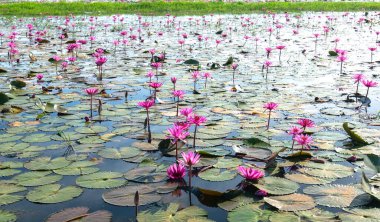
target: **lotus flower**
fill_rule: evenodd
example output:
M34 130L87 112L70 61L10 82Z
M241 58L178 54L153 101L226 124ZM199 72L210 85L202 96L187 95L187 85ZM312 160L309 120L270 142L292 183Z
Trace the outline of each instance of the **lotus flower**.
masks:
M267 130L269 130L271 116L271 112L277 108L278 106L278 104L273 102L269 102L265 104L264 104L263 108L264 108L268 110L269 110L268 120L267 123Z
M363 85L367 87L367 92L365 98L365 100L367 100L369 91L369 88L374 87L375 87L379 84L377 82L370 80L362 80Z
M302 146L301 150L301 154L303 150L306 146L306 148L310 148L310 144L314 143L313 142L313 141L312 137L306 134L299 134L294 137L294 139L298 144Z
M302 119L298 119L297 123L301 126L303 127L303 131L304 131L306 130L306 126L307 127L311 128L315 126L314 122L312 120L305 118L300 118Z
M91 110L93 110L92 106L93 108L93 95L97 94L99 90L97 89L99 88L88 88L84 91L89 95L90 95L90 117L91 119L93 115L93 111Z
M187 118L188 122L195 125L194 132L193 147L195 150L195 145L196 137L197 127L206 122L208 120L205 117L196 115L196 114L191 115L193 116L188 116Z
M146 119L148 131L148 143L151 143L151 133L150 124L149 113L149 109L155 104L154 100L145 100L147 101L138 102L138 106L142 107L146 109L147 117Z
M41 81L43 79L44 75L42 74L38 74L36 75L37 81Z
M176 163L171 165L170 165L167 170L167 174L170 179L179 180L177 179L182 179L185 175L186 170L184 166L181 164Z
M237 169L240 175L246 179L247 180L257 180L263 177L264 175L264 173L262 171L247 167L241 166L240 165Z
M178 140L182 140L186 139L186 137L190 134L181 127L177 125L172 126L174 127L168 129L167 131L168 131L170 135L167 137L171 139L173 144L175 144L176 156L176 160L178 160Z

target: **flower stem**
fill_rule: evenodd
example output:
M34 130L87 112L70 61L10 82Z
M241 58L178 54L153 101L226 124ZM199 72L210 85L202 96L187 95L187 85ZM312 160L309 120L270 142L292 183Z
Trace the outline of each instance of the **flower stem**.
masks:
M151 133L150 124L149 115L149 111L147 108L147 120L148 134L148 143L151 143L152 139L151 138Z
M193 148L195 149L196 135L197 129L197 125L195 125L194 135L193 144Z

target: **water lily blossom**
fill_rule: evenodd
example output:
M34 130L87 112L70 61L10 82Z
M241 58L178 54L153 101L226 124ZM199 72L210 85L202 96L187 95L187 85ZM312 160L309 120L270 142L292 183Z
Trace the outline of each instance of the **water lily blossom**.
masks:
M263 177L264 177L264 173L260 170L258 170L248 167L242 166L238 166L237 170L239 174L247 180L257 180Z
M98 93L99 89L97 88L88 88L84 91L89 95L90 95L90 118L92 118L93 114L93 96Z
M206 122L207 122L207 121L206 117L201 116L194 114L193 115L189 115L187 118L188 122L195 125L194 134L193 144L193 148L195 149L195 145L196 137L197 127L198 127L202 124Z
M146 109L147 116L146 120L148 131L148 143L151 143L152 140L151 135L150 124L149 113L149 109L155 104L154 100L145 100L147 101L138 102L138 106L142 107Z
M366 91L365 101L367 100L369 91L370 88L378 86L378 83L374 81L370 80L362 80L363 85L367 87L367 93Z
M184 166L181 164L175 163L171 165L170 165L167 170L167 174L170 179L177 180L181 179L185 176L186 172L186 170Z
M312 120L305 118L300 118L302 119L298 119L297 123L301 126L303 127L303 131L305 131L307 127L310 128L314 127L315 125L315 124Z
M169 134L168 138L171 139L173 144L175 144L176 156L176 160L178 160L178 141L181 140L181 141L185 139L189 134L189 132L185 131L182 127L178 125L174 125L173 127L168 129L167 131L168 131L170 135Z
M271 117L271 112L277 108L278 106L278 104L273 102L269 102L265 104L264 104L263 108L267 110L269 110L268 120L267 125L267 130L269 130L270 121Z

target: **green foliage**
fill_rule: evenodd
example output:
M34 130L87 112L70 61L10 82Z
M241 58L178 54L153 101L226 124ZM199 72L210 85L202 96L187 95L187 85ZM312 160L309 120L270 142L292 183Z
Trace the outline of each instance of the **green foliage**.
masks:
M36 16L55 15L84 14L101 15L122 14L126 13L131 14L139 13L145 15L164 15L168 13L175 15L201 15L213 13L223 13L234 14L251 13L255 11L267 11L267 10L280 12L319 11L375 11L380 10L380 3L372 2L296 2L292 3L288 2L268 2L264 4L258 3L247 3L237 2L233 3L215 2L188 2L184 1L170 2L157 1L151 2L140 2L131 4L110 2L97 2L91 3L78 1L80 2L36 3L38 2L23 2L8 4L0 4L0 14L4 16Z

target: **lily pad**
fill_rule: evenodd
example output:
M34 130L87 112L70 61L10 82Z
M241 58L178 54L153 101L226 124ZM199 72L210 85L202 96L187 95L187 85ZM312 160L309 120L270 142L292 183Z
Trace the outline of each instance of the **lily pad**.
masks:
M106 211L102 210L91 213L87 212L90 210L86 207L77 207L73 208L68 208L56 213L55 213L49 217L46 221L47 222L70 222L78 220L92 222L111 222L111 220L112 214L108 211Z
M69 186L62 188L61 189L61 185L57 184L50 184L42 186L36 188L28 193L26 197L29 201L39 203L43 203L48 204L64 202L72 199L78 196L82 193L82 189L74 186Z
M293 211L308 210L314 208L316 205L313 198L310 196L302 194L295 193L295 194L286 195L282 196L264 197L264 201L269 204L283 211Z
M53 183L57 182L62 179L62 175L49 175L52 173L49 171L39 171L35 172L27 172L16 176L12 178L12 182L13 181L20 185L25 186L39 186Z
M349 206L353 207L367 204L370 200L370 196L366 194L361 190L354 186L343 185L337 184L332 185L311 186L304 189L304 193L309 194L315 195L315 199L317 204L325 206L334 207L349 207Z
M95 173L81 176L76 179L76 184L82 187L94 189L111 188L119 187L127 183L122 177L122 174L117 172L97 172Z
M278 177L273 177L269 176L271 177L264 177L263 179L259 180L259 184L253 184L259 189L261 189L266 191L270 194L277 195L281 195L290 194L295 192L298 190L299 186L298 184L290 180Z
M188 221L191 219L196 219L204 217L207 217L207 212L203 209L196 206L192 206L185 208L181 210L179 208L179 204L177 203L172 203L164 209L152 210L143 211L138 213L137 218L138 221L147 221L145 222L152 221Z
M212 168L204 171L201 171L198 175L201 179L216 182L218 182L230 180L236 177L236 171L223 170L216 168Z
M113 148L104 148L101 150L100 150L98 154L103 157L105 158L114 159L125 159L137 156L141 153L141 150L137 148L131 147L123 147L119 149Z
M161 200L161 196L152 192L156 190L150 186L145 185L141 185L139 186L128 186L120 188L107 192L103 194L103 200L108 203L113 205L122 206L135 206L134 199L136 191L138 191L139 195L139 206L145 205L157 202Z
M166 178L167 180L166 172L161 172L156 170L156 167L148 166L144 167L140 167L133 169L129 171L125 174L125 178L128 180L141 183L152 183L164 181Z
M32 170L53 170L62 168L68 166L71 162L67 160L63 157L59 157L54 159L52 159L49 157L40 157L24 164L25 168Z

